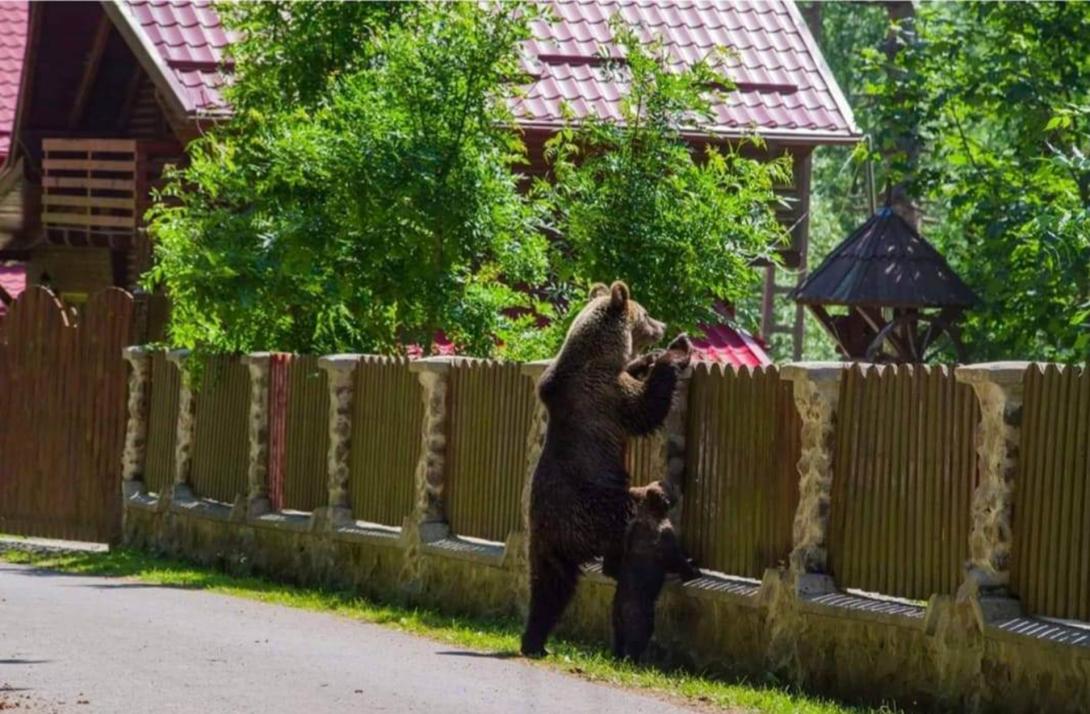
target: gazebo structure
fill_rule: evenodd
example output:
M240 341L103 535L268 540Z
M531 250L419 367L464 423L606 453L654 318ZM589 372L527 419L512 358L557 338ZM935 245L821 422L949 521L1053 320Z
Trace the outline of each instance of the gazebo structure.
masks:
M833 338L845 358L879 362L917 363L926 361L945 345L951 346L959 361L963 361L963 349L957 324L964 311L976 302L975 294L954 272L942 255L888 205L880 209L836 248L790 295L796 302L809 308ZM830 308L847 308L834 313Z

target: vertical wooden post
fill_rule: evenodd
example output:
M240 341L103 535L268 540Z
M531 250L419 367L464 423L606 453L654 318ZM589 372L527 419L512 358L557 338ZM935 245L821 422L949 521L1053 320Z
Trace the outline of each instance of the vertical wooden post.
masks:
M319 357L318 366L327 373L330 394L329 411L329 437L327 461L328 495L327 508L330 522L334 527L354 522L348 494L353 403L355 387L355 372L360 360L360 354L340 354Z
M144 477L146 462L147 435L150 401L149 397L150 385L150 358L147 350L140 346L124 347L123 356L130 366L128 385L128 414L125 443L122 459L122 495L125 499L144 492Z
M1021 431L1023 380L1029 362L995 362L958 367L955 373L958 380L972 386L980 405L981 418L976 437L978 456L979 479L971 503L970 558L967 576L970 586L983 592L1004 595L1010 580L1011 523L1014 488L1017 480Z
M247 504L246 513L248 518L255 518L271 511L268 484L269 447L269 384L271 353L260 352L246 355L242 358L242 363L248 367L250 377L249 434L249 454L247 478Z
M781 368L781 378L793 383L794 400L801 419L801 455L798 463L799 483L799 501L793 525L793 546L790 558L790 571L799 590L817 589L826 590L833 587L827 572L828 518L833 482L833 441L835 420L844 365L837 362L802 362L789 364Z
M176 365L180 376L178 415L175 450L175 471L172 499L189 499L193 497L189 484L191 474L193 445L196 424L195 401L188 376L185 372L185 364L189 356L189 350L174 350L167 353L167 360Z
M449 434L449 414L448 395L451 363L460 358L448 357L433 357L413 361L409 366L410 371L417 373L423 389L424 410L421 440L421 449L416 472L416 518L422 542L429 542L447 537L450 531L446 516L444 493L446 474L446 459Z

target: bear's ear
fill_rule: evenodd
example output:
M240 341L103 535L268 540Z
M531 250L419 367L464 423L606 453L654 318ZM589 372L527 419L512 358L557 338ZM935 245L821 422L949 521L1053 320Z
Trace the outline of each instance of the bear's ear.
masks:
M594 299L608 295L610 291L608 287L603 283L596 283L591 286L589 293L589 298Z
M611 308L618 310L625 308L630 296L628 286L623 282L619 281L615 281L610 288L611 303L610 304Z

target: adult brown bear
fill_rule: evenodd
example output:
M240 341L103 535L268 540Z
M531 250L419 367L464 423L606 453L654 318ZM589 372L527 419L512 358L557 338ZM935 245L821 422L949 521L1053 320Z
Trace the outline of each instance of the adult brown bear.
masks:
M609 288L599 284L592 288L590 300L572 323L560 352L538 383L538 393L549 414L545 444L531 483L530 528L531 598L529 616L520 649L525 656L545 655L545 641L573 596L582 564L603 555L605 574L615 576L623 547L624 530L633 511L623 453L628 437L650 434L661 426L670 408L679 374L690 364L692 346L687 337L679 335L666 351L633 360L636 351L661 339L666 325L650 317L643 307L631 299L626 284L617 281Z

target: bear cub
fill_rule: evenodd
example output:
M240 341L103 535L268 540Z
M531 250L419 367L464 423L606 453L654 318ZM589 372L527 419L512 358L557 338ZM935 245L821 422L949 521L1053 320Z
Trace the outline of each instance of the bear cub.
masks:
M678 573L683 583L697 578L702 575L683 552L667 513L677 500L674 490L670 483L656 481L644 487L633 487L630 491L636 513L626 528L623 552L612 612L613 630L613 655L619 659L624 658L638 661L649 643L654 629L655 605L668 573Z

